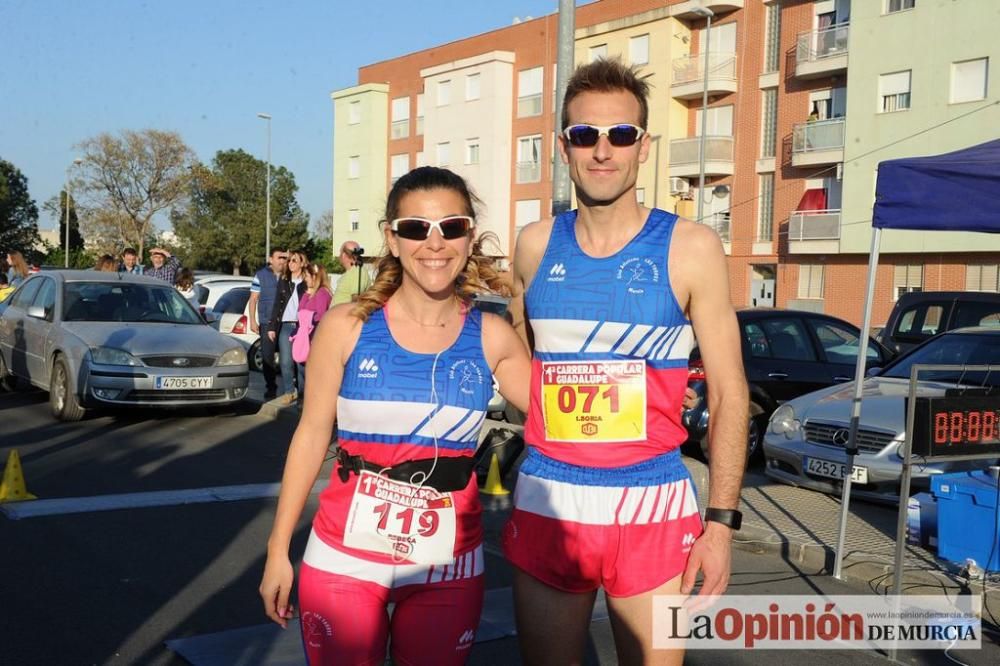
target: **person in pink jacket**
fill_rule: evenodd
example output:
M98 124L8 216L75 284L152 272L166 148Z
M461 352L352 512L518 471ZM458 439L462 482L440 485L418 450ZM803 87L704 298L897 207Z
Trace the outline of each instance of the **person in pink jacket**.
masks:
M333 295L325 267L317 263L310 263L302 270L307 291L300 298L298 314L298 326L296 332L292 337L292 356L297 365L300 402L304 394L305 364L308 356L312 332L331 305Z

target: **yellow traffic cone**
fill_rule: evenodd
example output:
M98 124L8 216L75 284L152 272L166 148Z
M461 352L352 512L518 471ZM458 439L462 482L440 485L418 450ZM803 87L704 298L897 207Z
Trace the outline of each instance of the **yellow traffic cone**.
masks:
M498 457L494 452L491 459L485 484L481 492L485 494L499 496L509 495L511 492L503 487Z
M20 460L17 450L12 450L9 455L0 485L0 503L6 502L38 499L37 497L27 491Z

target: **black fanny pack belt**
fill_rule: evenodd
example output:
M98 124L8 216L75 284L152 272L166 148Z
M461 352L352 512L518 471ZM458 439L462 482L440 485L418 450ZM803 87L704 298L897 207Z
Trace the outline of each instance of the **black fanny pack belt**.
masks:
M391 480L412 483L425 480L424 484L440 492L452 492L464 489L468 484L474 468L475 461L472 456L450 457L438 457L435 465L434 459L410 460L388 468L370 462L359 456L353 456L343 449L339 449L337 458L339 463L337 472L342 482L348 482L350 473L359 474L363 471L368 471L382 475Z

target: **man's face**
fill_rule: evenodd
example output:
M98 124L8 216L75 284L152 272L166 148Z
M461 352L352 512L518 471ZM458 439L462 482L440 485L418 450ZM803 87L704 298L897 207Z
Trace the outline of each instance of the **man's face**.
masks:
M575 147L568 144L564 137L560 136L559 147L562 158L569 166L570 176L577 188L577 195L586 205L605 205L615 202L624 194L634 189L640 164L647 160L650 140L647 132L632 146L617 147L611 145L607 136L602 134L594 147ZM641 108L638 100L629 91L584 92L574 98L567 107L570 124L588 124L598 126L609 126L624 123L639 125Z
M348 243L343 246L340 256L341 264L347 268L353 267L355 264L353 252L355 249L359 247L357 243Z
M162 267L165 261L165 256L159 253L153 253L150 258L151 258L152 265L156 268Z
M286 268L289 256L288 252L281 251L277 251L272 253L270 262L272 270L276 273L282 273Z
M129 269L133 268L137 262L137 255L129 253L123 254L123 261L125 266Z

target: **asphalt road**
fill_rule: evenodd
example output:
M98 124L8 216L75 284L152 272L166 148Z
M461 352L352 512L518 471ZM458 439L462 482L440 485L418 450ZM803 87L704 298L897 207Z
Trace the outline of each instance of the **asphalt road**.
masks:
M263 565L264 545L273 514L274 498L77 513L13 520L0 516L0 599L3 605L0 627L0 664L184 664L163 645L165 640L263 624L265 620L256 591ZM0 454L16 447L20 454L29 491L48 499L278 482L292 428L288 421L268 421L247 412L215 414L204 410L166 411L131 410L91 416L77 424L58 424L49 416L44 392L0 394ZM737 551L731 590L738 593L806 593L819 589L834 593L852 592L845 584L798 569L779 559ZM872 664L885 662L881 656L863 652L824 653L796 651L691 652L686 663L785 664ZM507 512L497 508L485 512L487 539L487 585L490 589L510 586L510 569L497 554L497 535ZM515 638L476 644L470 664L519 664ZM607 620L593 623L588 663L616 664ZM316 504L314 495L296 534L292 552L301 554ZM907 663L950 663L937 652ZM980 654L965 663L993 663Z

